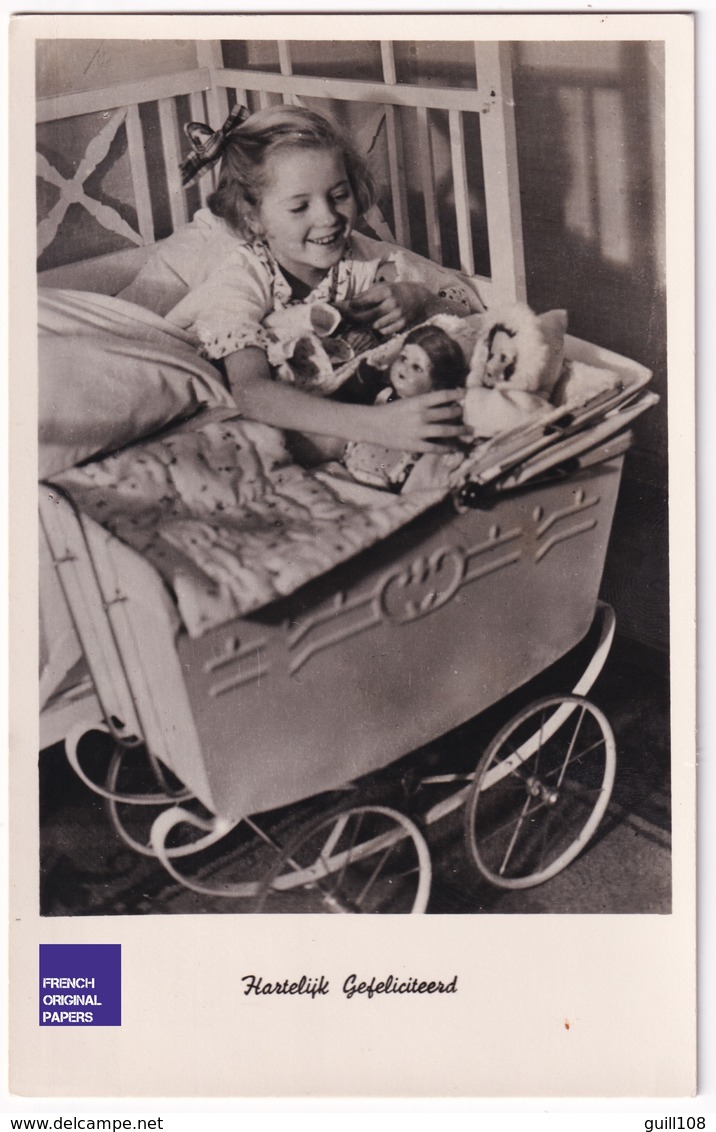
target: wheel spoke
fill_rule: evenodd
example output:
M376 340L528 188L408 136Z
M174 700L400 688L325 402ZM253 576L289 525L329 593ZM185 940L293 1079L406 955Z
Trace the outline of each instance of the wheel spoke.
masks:
M541 710L540 717L539 736L537 745L537 749L535 753L534 772L535 777L539 777L540 756L542 752L544 743L545 709Z
M348 847L345 853L344 861L333 888L339 887L342 883L350 860L350 855L355 847L360 829L362 825L364 814L360 813L355 824L355 828ZM348 820L347 815L341 825L341 834L347 824ZM337 838L332 844L337 844Z
M571 757L576 741L580 729L585 715L585 708L583 704L581 709L568 750L562 769L558 782L558 787L561 786L562 781Z
M518 823L523 819L523 815L519 814L516 818L513 815L499 825L494 826L490 829L481 834L481 841L487 842L495 839L499 834L507 831L512 827L513 823ZM543 801L537 801L532 809L528 809L524 815L525 818L530 818L544 808L545 804ZM528 799L528 805L530 800L534 801L534 799Z
M503 876L508 863L518 835L529 809L530 796L528 795L515 827L503 860L499 870L499 874Z
M340 838L348 822L348 815L344 814L339 814L334 825L330 832L323 847L319 852L319 858L323 859L325 855L330 856ZM352 848L355 842L354 840L349 848Z
M559 806L552 806L548 808L543 824L541 840L542 844L540 852L539 865L541 871L545 866L545 859L548 848L548 836L552 830L559 836L559 828L565 830L569 830L569 824L563 815Z
M319 876L315 874L308 886L322 893L326 902L332 902L331 890L325 886L325 880L331 873L330 854L340 838L348 821L349 814L340 814L330 831L327 839L312 862L307 865L300 864L289 850L284 852L283 860L296 874L307 873L323 873ZM350 860L350 853L354 847L362 819L361 814L349 846L347 850L343 851L344 861L340 875L342 877ZM340 882L335 882L333 888L335 889ZM279 848L275 843L269 842Z
M570 798L581 801L585 806L589 805L593 807L605 792L606 788L603 783L598 786L588 787L580 783L568 780L563 783L561 790L563 795L567 794Z
M525 765L527 758L521 754L521 748L515 748L513 744L508 740L505 745L509 748L509 753L501 759L495 761L495 765L501 765L512 760L518 760L516 765L510 767L509 776L517 778L518 780L526 783L528 777L523 773L521 773L521 768Z
M593 751L600 747L604 748L604 740L601 736L589 745L578 752L572 754L567 765L578 763ZM553 774L554 770L549 773Z
M391 881L397 881L420 873L420 865L419 863L400 872L393 873L391 877Z
M318 874L322 872L321 876L315 875L313 883L320 888L320 880L331 872L330 855L333 849L340 838L348 820L348 815L340 814L331 828L327 838L315 857L308 865L301 865L290 855L286 855L286 862L298 873L304 872ZM352 843L348 851L354 847Z
M429 896L431 875L429 850L423 836L410 818L396 810L378 805L354 806L308 825L285 851L265 878L258 896L258 911L264 910L267 900L284 895L293 898L286 911L325 911L359 913L378 913L382 911L418 913L425 912ZM396 857L396 850L401 844L409 855ZM313 864L296 867L295 862L311 860ZM390 864L404 867L402 872L390 870ZM301 896L302 891L308 898L308 908ZM267 910L283 910L280 905Z
M374 869L365 884L356 898L356 905L360 908L365 897L382 870L387 861L395 849L395 845L390 845L380 857Z
M340 900L336 895L334 890L327 890L320 884L316 884L316 889L321 892L323 901L330 911L336 913L348 914L356 911Z

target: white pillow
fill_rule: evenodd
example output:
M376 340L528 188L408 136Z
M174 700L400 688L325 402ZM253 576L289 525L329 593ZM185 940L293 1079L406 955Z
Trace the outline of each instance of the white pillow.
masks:
M184 334L153 314L111 297L79 292L40 292L39 382L38 395L39 435L39 478L47 478L96 455L106 454L152 433L170 423L193 415L203 405L235 405L216 368L201 358Z

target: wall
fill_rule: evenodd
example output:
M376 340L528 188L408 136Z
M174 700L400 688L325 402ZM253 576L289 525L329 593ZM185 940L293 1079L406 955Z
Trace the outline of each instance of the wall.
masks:
M514 90L529 303L539 309L568 306L572 332L637 360L654 371L653 387L663 400L637 424L634 449L628 455L603 590L617 610L621 632L665 648L668 638L667 394L666 369L664 67L663 45L659 43L523 43L514 45Z
M118 82L125 82L193 68L197 65L196 42L184 40L145 41L135 40L51 39L38 41L36 52L36 93L38 98L102 88Z
M653 369L659 394L665 395L664 131L663 50L660 44L633 43L547 44L515 44L514 90L529 301L541 310L570 301L571 326L576 333L635 358ZM656 456L665 449L665 414L651 414L639 433L643 449Z
M36 42L36 91L38 99L103 88L115 83L133 81L194 69L197 65L197 46L194 40L132 40L55 39ZM54 240L38 259L39 270L55 268L77 260L129 249L136 245L115 225L114 230L96 219L79 203L71 203L65 212ZM36 133L36 149L66 181L79 170L90 141L107 125L110 115L103 112L76 116L66 120L39 124ZM119 127L107 151L84 183L88 195L118 214L129 227L136 230L138 226L125 126ZM159 126L155 102L140 106L149 164L160 172L152 181L152 203L158 235L169 235L171 225L158 136ZM39 175L37 181L38 221L50 215L60 196L56 184ZM179 99L182 120L189 120L187 99ZM200 203L195 193L192 203L195 209Z

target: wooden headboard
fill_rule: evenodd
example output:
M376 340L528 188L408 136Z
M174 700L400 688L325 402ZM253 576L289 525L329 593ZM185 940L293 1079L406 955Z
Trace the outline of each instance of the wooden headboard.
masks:
M370 121L383 132L387 175L387 202L366 219L377 234L477 277L481 293L490 301L526 298L509 43L474 43L475 88L413 85L398 81L393 43L381 42L382 82L293 74L290 40L277 43L280 72L225 68L219 41L197 42L197 69L37 100L38 176L55 196L38 223L38 255L43 268L52 263L52 249L71 206L79 206L121 247L101 256L83 251L78 263L65 248L60 265L41 271L42 284L63 285L71 275L73 285L92 287L92 279L116 277L120 287L143 253L139 252L187 221L213 188L211 173L187 190L181 186L178 166L187 149L182 126L189 119L206 121L218 129L236 100L253 110L278 102L326 102L328 109L357 103L376 110ZM113 149L121 151L129 169L128 201L99 200L87 182L112 155ZM83 153L72 176L61 172L50 158L62 149L62 136L72 118L82 120ZM455 213L448 219L454 247L445 249L445 199ZM434 143L439 128L443 140L442 168L437 170ZM487 247L477 257L475 231L483 223Z

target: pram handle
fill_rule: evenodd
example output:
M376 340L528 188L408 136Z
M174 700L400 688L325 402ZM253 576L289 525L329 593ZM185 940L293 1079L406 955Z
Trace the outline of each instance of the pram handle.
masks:
M485 486L500 492L522 486L560 468L567 473L613 458L624 453L631 445L632 433L628 427L633 421L659 401L658 394L644 392L634 400L613 406L604 417L588 427L584 427L585 421L566 417L561 428L554 425L549 433L545 432L540 443L528 436L522 451L512 451L500 458L496 450L493 454L496 458L489 467L483 462L481 468L468 471L467 477L456 493L459 504L466 507L481 507L485 503Z

